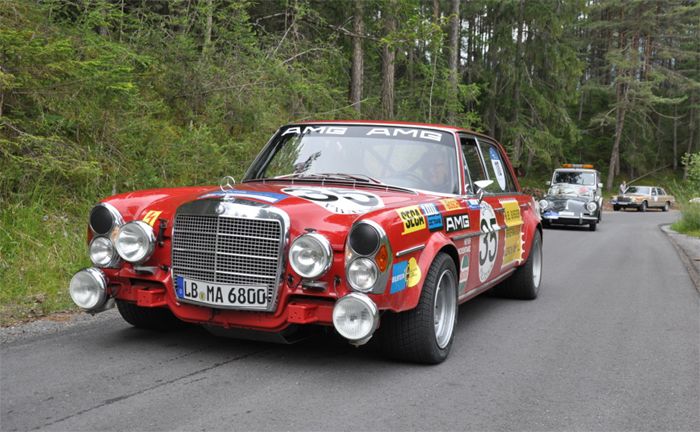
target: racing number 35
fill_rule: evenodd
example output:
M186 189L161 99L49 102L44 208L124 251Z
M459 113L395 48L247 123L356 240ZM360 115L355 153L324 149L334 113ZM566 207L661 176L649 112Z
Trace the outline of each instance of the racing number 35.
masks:
M483 246L480 250L479 258L480 264L482 267L487 261L492 262L496 259L497 237L497 233L494 228L496 224L496 218L495 217L488 219L482 219L480 226L481 230L485 235L481 236L481 241Z

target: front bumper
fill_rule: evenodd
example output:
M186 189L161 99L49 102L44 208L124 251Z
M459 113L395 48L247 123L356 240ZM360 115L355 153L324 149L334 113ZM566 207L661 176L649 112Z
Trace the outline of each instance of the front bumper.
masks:
M546 211L541 214L542 220L551 223L549 224L572 225L586 225L598 221L598 215L589 215L580 213L568 212L558 212Z
M633 208L638 209L641 205L641 203L633 202L625 202L611 201L611 203L614 207L627 208Z

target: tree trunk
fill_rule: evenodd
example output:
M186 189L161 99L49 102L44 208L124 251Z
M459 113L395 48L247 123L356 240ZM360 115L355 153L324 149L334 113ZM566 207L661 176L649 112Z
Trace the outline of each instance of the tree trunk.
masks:
M611 155L606 187L611 191L614 180L615 174L619 174L620 156L619 151L621 138L624 125L626 110L623 104L624 99L626 99L626 90L624 85L620 81L617 85L617 98L616 119L614 142Z
M381 92L382 112L384 119L390 120L394 118L394 94L395 72L395 65L396 49L389 43L385 43L383 47L382 62L382 75L383 79ZM384 13L385 25L385 36L390 38L396 30L396 21L395 10L396 0L390 0L387 8Z
M353 29L354 34L352 42L353 46L351 80L350 102L360 116L361 113L361 103L363 91L363 55L362 36L364 32L363 11L363 0L356 0L354 6Z
M513 100L513 106L514 104L512 122L517 131L519 123L520 101L520 82L522 78L521 70L523 66L522 61L522 50L524 18L524 0L520 0L518 16L518 25L516 42L515 63L514 61L515 72L515 76ZM519 165L519 160L521 156L522 148L521 134L517 132L514 138L513 149L513 162L516 166Z
M458 99L458 77L459 59L460 9L459 11L460 0L452 0L451 6L450 17L449 46L449 55L448 62L450 91L448 107L447 124L454 124L456 120Z
M202 55L204 56L208 53L211 43L212 36L213 18L213 9L214 9L212 0L206 0L205 4L206 12L206 22L204 36L204 40L202 50Z
M677 105L674 105L673 126L673 169L674 171L678 169L678 165L677 142Z

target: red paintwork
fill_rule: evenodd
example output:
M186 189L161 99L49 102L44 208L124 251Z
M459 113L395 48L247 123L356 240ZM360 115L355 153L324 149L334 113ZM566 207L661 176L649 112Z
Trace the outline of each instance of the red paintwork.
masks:
M415 258L421 273L420 283L394 294L390 293L391 277L384 293L370 295L380 309L398 312L414 308L418 303L423 281L436 254L443 249L455 256L458 273L467 248L471 248L468 269L462 276L467 276L467 282L460 290L460 302L466 301L489 288L527 259L535 230L540 229L539 213L531 197L520 192L501 196L487 196L483 201L495 208L502 207L500 200L517 199L522 219L522 257L517 262L503 265L506 230L497 231L498 244L493 271L482 283L479 276L479 244L485 237L479 234L480 209L469 209L465 197L453 197L461 209L448 210L442 201L448 197L433 194L419 193L415 194L373 187L363 188L359 184L356 189L372 192L384 200L384 207L361 215L332 213L305 199L291 196L273 205L287 212L291 220L290 241L305 232L305 228L313 228L328 238L334 252L334 259L330 270L321 278L330 288L324 292L306 291L297 283L299 279L288 264L282 278L277 309L274 313L220 310L177 302L170 273L172 220L178 207L209 192L219 190L218 186L154 189L115 195L104 200L119 210L125 221L142 220L150 210L162 212L157 218L167 221L162 247L158 245L153 255L143 266L158 266L153 275L136 272L131 264L126 263L119 269L104 269L116 298L135 302L143 307L169 307L178 318L186 321L232 327L241 327L278 332L293 323L331 325L333 301L351 291L345 281L345 246L349 227L360 218L371 219L383 227L390 241L394 263ZM403 235L403 224L395 209L424 203L434 203L444 216L467 212L470 219L470 229L447 234L445 230L431 232L427 229ZM281 188L293 186L291 181L253 182L236 185L236 190L271 192L280 193ZM364 124L421 126L448 129L455 135L460 131L484 137L470 131L446 126L397 122L340 121L336 122L307 122L317 124ZM396 252L418 245L425 245L425 249L397 258ZM499 226L505 226L504 212L496 211L496 219ZM520 189L510 163L504 158L506 167ZM453 239L471 233L477 233L467 239L457 240ZM295 281L290 287L286 280L290 273ZM328 187L352 189L352 186L332 185ZM305 182L294 186L321 186ZM333 288L336 276L340 278L340 284ZM505 154L499 144L501 155Z

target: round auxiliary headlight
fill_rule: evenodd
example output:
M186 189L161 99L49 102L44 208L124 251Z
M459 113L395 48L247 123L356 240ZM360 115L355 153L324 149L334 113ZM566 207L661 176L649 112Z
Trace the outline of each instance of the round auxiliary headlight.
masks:
M374 261L367 258L358 258L350 263L347 272L347 278L350 285L355 290L363 292L367 292L371 290L376 282L378 277L378 270Z
M373 301L363 294L352 293L337 301L333 310L333 323L335 328L341 336L351 341L361 341L371 336L376 329L378 324L378 311L376 306Z
M367 256L376 252L380 245L380 235L376 228L368 223L358 223L352 230L349 237L349 242L350 246L357 254Z
M91 210L89 218L89 225L93 232L99 235L104 235L110 232L115 227L123 224L123 219L120 213L111 205L107 203L100 203Z
M106 292L107 282L105 277L102 272L94 268L89 268L80 271L74 275L70 282L69 287L70 296L76 305L83 309L88 310L96 309L102 306L106 299Z
M586 209L590 212L592 213L593 212L597 209L597 205L596 203L591 201L586 204Z
M332 256L332 250L329 242L324 236L314 233L302 235L294 240L289 251L289 261L294 271L303 278L308 279L316 278L324 274L330 267Z
M124 260L134 264L139 264L147 260L153 253L155 246L155 236L152 227L146 223L141 221L134 221L126 224L121 227L116 234L115 246L118 254Z
M90 242L89 251L90 258L94 265L101 267L107 267L114 264L118 256L110 239L103 237L96 237Z
M543 199L539 201L539 206L541 210L542 210L546 209L549 205L549 203L547 200Z

